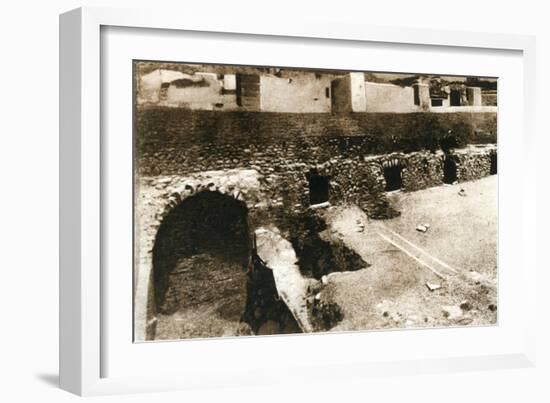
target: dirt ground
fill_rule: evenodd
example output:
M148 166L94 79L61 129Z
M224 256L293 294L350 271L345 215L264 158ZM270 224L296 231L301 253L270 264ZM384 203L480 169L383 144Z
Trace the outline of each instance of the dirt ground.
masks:
M239 320L244 309L246 298L246 274L238 263L232 263L224 259L207 254L200 254L182 259L170 277L168 289L164 304L168 307L172 308L173 314L159 314L155 336L156 340L163 340L246 335L251 334L250 328Z
M443 186L415 192L396 192L388 195L392 203L403 214L391 220L369 220L364 212L356 206L334 206L323 211L328 225L327 235L338 238L370 265L366 268L351 272L334 272L325 277L319 297L325 303L338 305L344 318L329 330L336 331L486 325L496 324L497 317L497 176L492 176L477 181ZM156 339L172 339L251 335L251 328L240 321L246 298L246 277L240 265L209 254L201 254L181 260L172 274L164 303L170 315L158 315ZM418 224L428 227L425 232L417 231Z
M356 207L332 207L325 212L331 231L362 256L372 266L355 272L333 273L329 275L327 284L322 292L322 299L338 303L344 314L344 319L330 330L337 331L477 325L495 325L497 318L497 176L492 176L477 181L439 187L410 193L398 192L388 195L401 214L398 218L382 221L368 220L365 214ZM392 231L399 235L394 246L386 235ZM415 230L419 224L428 224L429 228L425 233ZM427 282L435 289L430 291Z

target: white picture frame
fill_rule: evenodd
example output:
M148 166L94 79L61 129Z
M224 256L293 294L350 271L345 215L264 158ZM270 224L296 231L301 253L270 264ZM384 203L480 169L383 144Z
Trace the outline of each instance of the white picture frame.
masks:
M517 102L522 105L522 119L517 140L521 146L521 161L529 161L534 154L535 40L530 36L400 28L385 28L325 21L305 20L298 24L234 19L220 20L149 10L121 10L98 8L81 8L61 15L60 20L60 384L63 389L81 395L146 392L180 389L279 382L293 382L294 377L323 379L324 374L304 374L303 368L322 366L337 369L338 377L353 377L384 373L391 375L446 371L490 369L534 366L535 359L535 284L527 279L536 277L535 248L535 199L526 189L534 188L534 178L524 178L513 207L520 206L519 217L507 227L515 230L500 234L500 244L516 246L515 255L522 265L516 291L523 296L521 308L525 314L521 323L513 323L515 339L497 352L471 351L467 354L458 352L426 354L415 358L396 355L384 360L370 360L344 352L344 361L314 361L307 355L306 336L269 338L269 346L275 351L284 344L305 351L304 357L295 357L285 366L282 361L268 367L264 363L262 372L242 367L231 371L222 366L206 380L198 370L194 376L184 370L201 360L195 353L185 364L172 364L171 370L156 376L148 375L125 374L123 369L112 376L105 363L113 350L104 329L110 306L107 302L102 269L106 251L102 229L105 217L102 213L106 177L111 175L105 165L102 116L102 43L101 30L110 27L251 36L257 41L285 38L295 41L317 40L337 40L341 43L376 43L381 46L394 44L456 49L475 49L479 52L492 50L516 52L521 59L522 73L518 80L522 80L523 98ZM162 356L178 349L187 353L212 350L219 354L218 361L240 354L256 355L267 347L266 341L246 340L196 341L186 345L175 343L148 344L146 354L163 349ZM359 333L339 335L351 343L359 343L366 338L399 340L399 332L379 332L369 335ZM409 334L409 341L438 337L442 330L432 330L426 333ZM341 339L314 336L316 348L322 348L323 343L341 342ZM504 164L502 180L515 180ZM464 337L465 333L456 333L454 337ZM179 365L182 371L173 371ZM485 331L487 338L492 330Z

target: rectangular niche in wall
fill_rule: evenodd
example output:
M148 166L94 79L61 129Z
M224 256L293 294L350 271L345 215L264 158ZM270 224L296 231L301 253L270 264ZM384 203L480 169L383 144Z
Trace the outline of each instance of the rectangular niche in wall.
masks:
M456 182L458 178L457 171L457 165L455 160L451 157L447 156L444 161L443 168L444 173L443 182L446 184L452 184Z
M329 180L327 176L323 176L318 174L316 170L312 169L306 176L308 180L309 184L309 190L310 204L312 205L321 203L328 202L329 194Z

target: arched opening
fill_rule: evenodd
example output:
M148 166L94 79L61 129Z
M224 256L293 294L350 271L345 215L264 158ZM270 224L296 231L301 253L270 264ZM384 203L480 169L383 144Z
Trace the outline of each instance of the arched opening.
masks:
M458 177L457 176L457 168L456 161L454 161L454 159L447 156L444 161L443 168L444 173L443 182L447 184L452 184L457 181Z
M308 174L306 174L309 184L309 190L310 204L312 205L327 202L329 199L329 178L326 176L319 175L316 169L311 169Z
M250 239L248 221L248 211L245 203L232 197L218 192L203 191L185 199L166 216L158 229L153 250L153 281L156 307L159 315L156 333L156 339L174 339L231 335L237 335L241 328L240 319L246 300L246 270L249 264L250 250Z
M386 185L385 186L385 191L393 191L401 189L402 185L402 167L399 161L394 160L383 164L383 173Z
M490 154L490 175L496 175L497 173L497 154L498 153L494 152Z

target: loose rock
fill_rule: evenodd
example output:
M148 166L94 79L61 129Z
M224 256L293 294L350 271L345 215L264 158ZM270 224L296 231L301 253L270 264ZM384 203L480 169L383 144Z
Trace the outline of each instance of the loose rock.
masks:
M475 280L479 280L483 277L482 276L479 272L475 271L471 270L473 271L468 272L470 273L470 277Z
M427 282L426 283L427 288L431 291L434 291L441 288L441 286L440 284Z
M416 230L417 231L424 233L429 229L424 225L422 224L419 225L417 225Z
M442 307L443 315L450 320L456 320L461 318L463 314L462 310L460 307L456 306L444 306Z
M463 311L470 311L472 308L472 306L469 301L465 300L461 302L460 307Z

